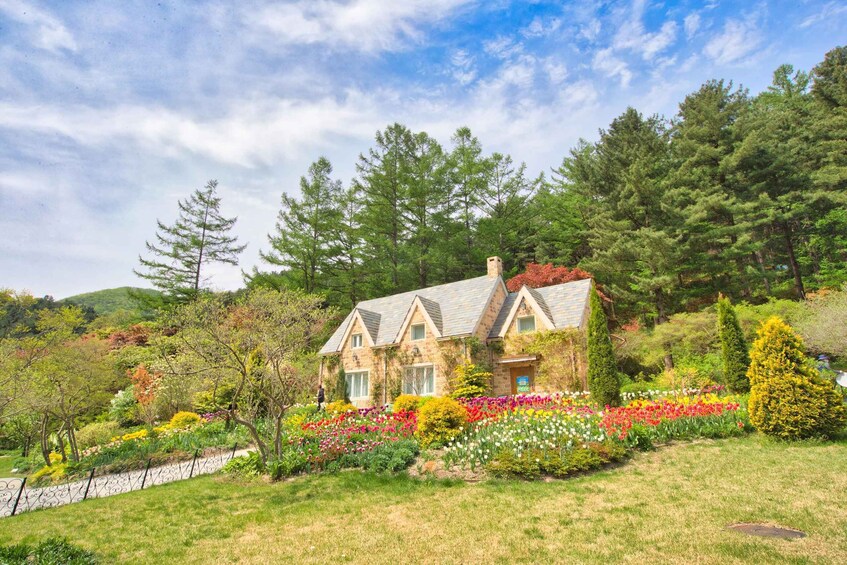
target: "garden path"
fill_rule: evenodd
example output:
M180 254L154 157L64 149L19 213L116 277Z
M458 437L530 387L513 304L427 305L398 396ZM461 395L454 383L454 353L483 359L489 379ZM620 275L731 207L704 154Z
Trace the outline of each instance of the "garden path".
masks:
M21 492L22 479L16 478L6 479L0 478L0 518L27 511L79 502L89 498L100 498L129 492L152 486L186 479L203 474L209 474L220 470L231 458L246 454L249 450L224 451L208 456L172 464L125 472L98 476L64 484L39 488L29 488L26 484Z

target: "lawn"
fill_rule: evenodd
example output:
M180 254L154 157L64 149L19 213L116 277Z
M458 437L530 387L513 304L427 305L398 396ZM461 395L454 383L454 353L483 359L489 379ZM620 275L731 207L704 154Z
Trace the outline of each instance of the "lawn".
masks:
M0 478L19 477L24 475L12 473L13 461L20 455L20 451L14 451L0 450Z
M624 465L563 481L541 482L492 481L475 484L441 481L417 481L404 476L378 476L353 472L301 478L275 484L239 482L220 477L204 477L119 496L17 516L0 521L0 543L33 542L57 534L98 553L104 562L163 563L369 562L559 562L838 563L847 555L847 442L781 444L756 436L681 444L638 455ZM776 523L804 530L809 537L791 541L750 537L724 528L735 521Z

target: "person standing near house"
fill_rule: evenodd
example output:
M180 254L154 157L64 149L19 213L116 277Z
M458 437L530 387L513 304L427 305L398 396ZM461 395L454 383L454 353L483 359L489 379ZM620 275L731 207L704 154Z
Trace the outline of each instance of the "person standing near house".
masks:
M325 393L322 384L319 384L319 387L317 395L317 400L318 410L322 410L322 404L324 403L325 399Z

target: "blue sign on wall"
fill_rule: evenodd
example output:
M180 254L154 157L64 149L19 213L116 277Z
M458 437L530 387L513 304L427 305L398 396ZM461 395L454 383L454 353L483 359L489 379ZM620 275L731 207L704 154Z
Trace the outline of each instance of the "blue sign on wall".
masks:
M520 393L531 392L530 383L530 376L517 376L516 379L516 390Z

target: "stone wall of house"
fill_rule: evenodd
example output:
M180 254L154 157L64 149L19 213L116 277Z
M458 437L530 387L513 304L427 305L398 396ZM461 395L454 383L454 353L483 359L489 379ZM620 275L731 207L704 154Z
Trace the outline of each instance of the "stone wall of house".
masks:
M480 320L475 336L485 343L492 328L498 316L507 295L507 292L503 285L497 285L491 299Z
M346 372L369 370L369 394L367 398L350 399L356 407L366 407L374 405L373 392L376 386L383 391L388 390L387 394L380 394L377 403L381 403L383 398L391 401L392 380L402 378L403 368L409 366L434 365L435 393L438 397L449 393L449 380L452 376L451 360L454 355L463 356L464 352L459 343L454 344L447 340L439 342L421 312L416 308L412 315L411 322L396 346L375 350L369 347L366 340L361 348L352 349L351 344L351 335L362 332L364 338L364 330L356 319L347 339L342 345L338 360ZM326 362L322 377L326 389L334 387L338 366L331 369ZM422 340L412 341L411 336L411 326L422 323L426 325L426 337Z

